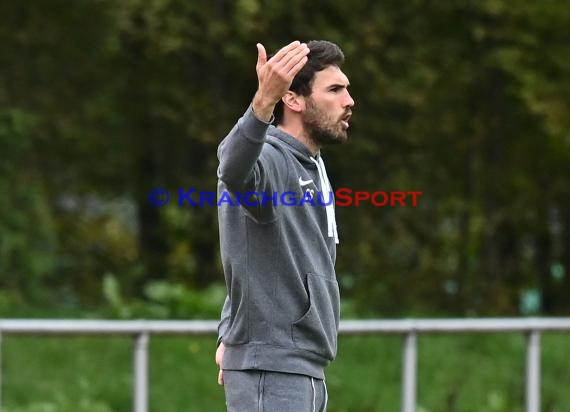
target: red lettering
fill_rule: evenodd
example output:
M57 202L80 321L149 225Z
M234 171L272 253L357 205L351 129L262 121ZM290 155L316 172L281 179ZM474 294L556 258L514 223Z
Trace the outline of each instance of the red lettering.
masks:
M352 204L352 198L350 195L352 192L352 190L347 188L340 188L336 190L335 195L335 205L340 207L349 206ZM342 203L340 199L344 199L347 203ZM349 194L344 194L342 193L346 192Z
M375 206L381 206L379 207L386 205L388 201L388 197L386 193L382 191L377 191L372 194L371 201ZM379 203L377 202L376 197L379 195L383 196L384 199L383 202Z
M422 191L408 191L407 193L408 195L412 195L413 199L412 206L417 206L417 200L416 195L422 195Z
M406 196L406 194L405 192L397 191L393 191L395 192L391 192L391 206L393 207L395 202L397 201L399 202L401 206L406 206L403 200Z
M366 200L370 199L370 193L365 191L356 191L355 194L355 206L359 206L360 201L362 200Z

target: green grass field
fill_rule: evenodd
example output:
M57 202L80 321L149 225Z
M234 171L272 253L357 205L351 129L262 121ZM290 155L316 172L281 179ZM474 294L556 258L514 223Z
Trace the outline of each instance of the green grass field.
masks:
M2 347L2 398L5 412L126 412L131 410L132 339L120 337L56 337L4 336ZM516 412L524 410L524 376L525 338L519 334L495 335L472 335L457 335L419 336L419 412ZM329 412L396 412L400 410L400 396L402 336L349 336L340 338L339 359L328 369L327 382L330 397ZM154 336L150 343L150 412L224 411L223 391L216 383L217 371L213 361L215 341L214 337L170 337ZM542 412L566 412L570 410L570 358L568 354L570 335L545 334L542 340Z

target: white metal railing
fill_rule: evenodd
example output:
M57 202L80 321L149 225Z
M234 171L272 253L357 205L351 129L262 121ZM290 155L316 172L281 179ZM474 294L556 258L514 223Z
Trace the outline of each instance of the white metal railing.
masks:
M543 332L555 331L570 332L570 318L498 318L496 319L419 319L397 320L345 320L340 323L340 334L400 334L405 336L403 354L401 411L406 412L416 412L417 394L417 365L418 335L432 333L496 333L519 332L527 334L525 412L540 412L540 337ZM0 346L2 341L2 336L7 334L58 335L74 334L119 335L134 335L133 412L148 412L148 346L151 335L181 335L214 335L217 331L217 321L144 321L68 320L0 320ZM2 384L0 356L0 390ZM0 392L0 410L1 408L1 390Z

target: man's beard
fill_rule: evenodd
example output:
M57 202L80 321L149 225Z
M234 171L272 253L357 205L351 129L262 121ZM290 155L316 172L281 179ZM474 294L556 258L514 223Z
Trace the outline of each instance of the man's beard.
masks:
M319 109L311 97L306 97L306 111L303 120L304 129L309 139L319 146L344 143L347 139L347 130L343 128L339 119L334 119L326 114L323 110Z

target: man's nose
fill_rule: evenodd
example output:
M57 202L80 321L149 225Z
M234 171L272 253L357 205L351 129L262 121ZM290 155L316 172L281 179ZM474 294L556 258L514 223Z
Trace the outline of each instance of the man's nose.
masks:
M349 92L347 90L346 94L346 98L344 104L345 107L349 107L351 108L355 105L355 101L354 100L351 96Z

